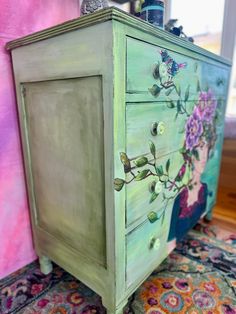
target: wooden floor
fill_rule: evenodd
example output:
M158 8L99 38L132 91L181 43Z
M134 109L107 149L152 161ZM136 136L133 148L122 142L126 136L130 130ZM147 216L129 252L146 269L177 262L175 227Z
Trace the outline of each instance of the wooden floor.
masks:
M218 192L217 203L213 211L213 222L227 230L236 232L236 190L220 186Z

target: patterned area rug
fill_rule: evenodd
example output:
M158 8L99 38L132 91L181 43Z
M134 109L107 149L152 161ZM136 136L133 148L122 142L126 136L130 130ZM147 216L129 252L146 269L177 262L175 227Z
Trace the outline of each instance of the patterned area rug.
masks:
M210 227L199 223L178 245L174 252L161 264L132 296L124 314L166 314L170 313L197 314L236 314L236 235L218 229L214 226ZM37 261L0 281L0 313L5 314L15 313L26 314L37 314L41 313L50 314L105 314L106 312L101 303L101 298L75 278L56 265L52 273L46 276L41 274Z

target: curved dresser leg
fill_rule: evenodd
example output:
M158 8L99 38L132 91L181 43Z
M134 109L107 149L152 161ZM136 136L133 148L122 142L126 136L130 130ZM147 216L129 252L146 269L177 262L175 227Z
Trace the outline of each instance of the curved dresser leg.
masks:
M40 268L41 272L46 275L50 273L51 272L53 268L51 260L48 257L44 256L40 256L39 258Z
M212 221L213 215L213 213L211 209L210 212L209 210L205 216L204 215L204 220L205 222L209 222Z

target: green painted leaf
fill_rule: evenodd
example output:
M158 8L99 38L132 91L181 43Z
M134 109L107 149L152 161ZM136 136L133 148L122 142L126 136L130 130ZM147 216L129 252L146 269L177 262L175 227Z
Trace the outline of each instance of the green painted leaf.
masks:
M183 154L186 153L186 149L187 148L183 147L178 151Z
M180 182L181 180L180 176L178 174L175 179L176 182Z
M147 216L150 222L153 223L157 220L158 220L158 218L157 214L153 211L151 211Z
M190 85L189 84L185 92L185 100L184 98L185 102L188 100L189 96Z
M160 78L159 71L159 62L155 67L153 72L153 76L156 80Z
M134 161L134 162L137 167L141 167L147 164L148 163L148 159L146 157L142 157L137 159Z
M157 194L154 192L153 192L150 199L149 203L151 203L157 198L159 194Z
M198 151L194 149L192 152L192 153L197 160L199 161L200 159L199 160L199 155Z
M176 83L175 88L176 86L176 91L179 97L180 95L181 97L181 87L179 83Z
M156 158L156 149L155 144L151 141L149 141L149 143L150 151L154 158Z
M175 104L173 100L167 102L167 107L173 109L171 108L175 108Z
M148 169L146 169L144 170L139 173L138 174L135 178L134 180L137 181L143 180L147 175L148 174L150 170Z
M162 165L158 166L156 166L156 172L158 176L162 176L164 173Z
M168 173L170 165L170 159L168 159L166 163L166 172Z
M177 100L177 113L181 113L182 112L181 107L181 101L179 100Z
M125 183L125 181L124 180L119 178L115 178L114 181L114 188L116 191L120 191L123 187Z
M193 189L193 185L189 185L188 187L190 191L191 190Z
M201 88L199 78L197 81L197 92L200 92L201 90Z
M161 224L162 225L163 225L165 217L165 210L162 215Z

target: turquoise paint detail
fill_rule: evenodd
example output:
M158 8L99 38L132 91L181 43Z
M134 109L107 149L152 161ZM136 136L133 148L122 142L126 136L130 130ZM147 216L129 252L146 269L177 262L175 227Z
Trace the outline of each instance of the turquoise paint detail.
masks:
M151 6L148 6L142 9L141 12L149 10L155 10L164 11L163 7L162 7L158 5L154 6L155 5Z

